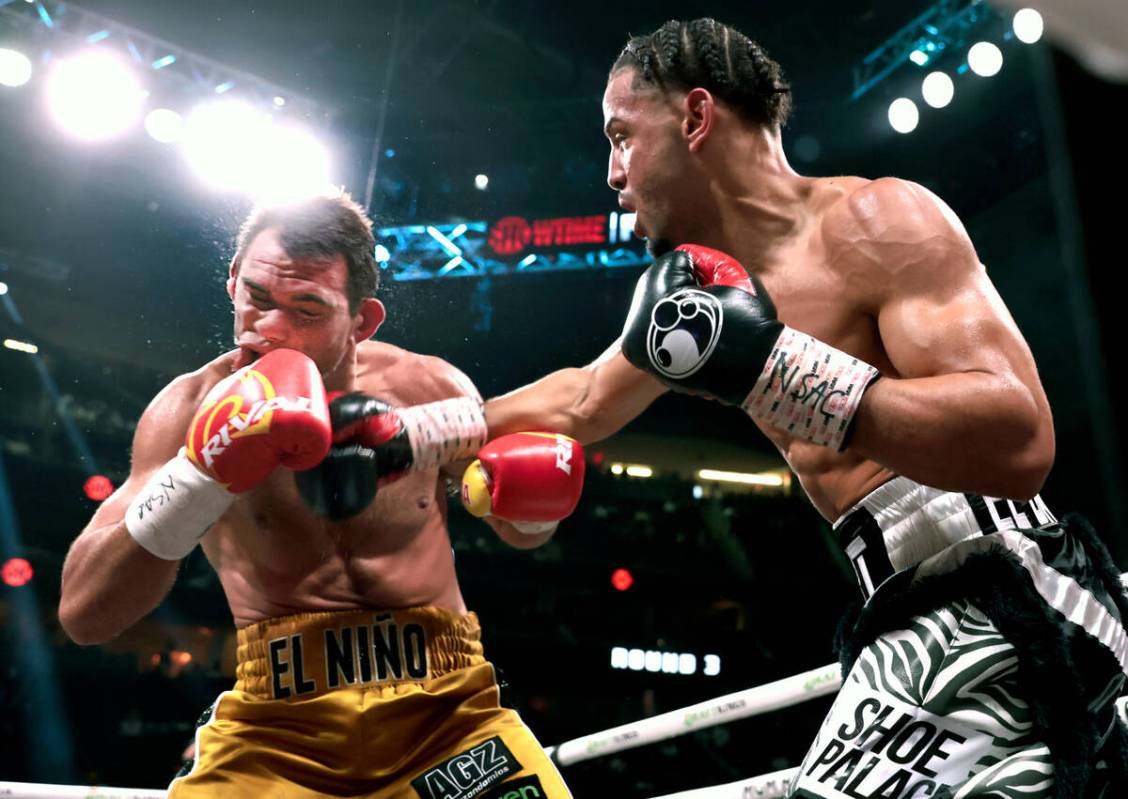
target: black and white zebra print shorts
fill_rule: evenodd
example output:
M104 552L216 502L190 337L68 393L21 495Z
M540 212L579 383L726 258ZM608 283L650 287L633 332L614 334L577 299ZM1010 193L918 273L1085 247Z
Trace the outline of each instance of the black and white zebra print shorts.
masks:
M991 535L961 543L964 551L898 574L873 595L859 616L847 625L841 651L845 676L842 689L805 758L790 796L835 799L881 799L998 797L1002 799L1111 799L1128 795L1128 735L1113 706L1124 687L1124 595L1107 553L1083 520L1069 517L1043 530L1004 532L1025 537L1040 554L1040 577L1012 546L991 546ZM1060 579L1052 591L1037 581L1055 576Z

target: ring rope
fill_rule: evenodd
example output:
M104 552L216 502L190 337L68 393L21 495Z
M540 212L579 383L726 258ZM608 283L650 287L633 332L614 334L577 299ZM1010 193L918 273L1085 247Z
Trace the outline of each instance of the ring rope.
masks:
M841 684L840 664L834 663L773 682L708 700L676 710L567 741L546 750L557 764L564 766L670 738L732 721L768 712L836 692Z
M99 786L49 784L0 781L0 796L4 799L165 799L167 790L142 789Z

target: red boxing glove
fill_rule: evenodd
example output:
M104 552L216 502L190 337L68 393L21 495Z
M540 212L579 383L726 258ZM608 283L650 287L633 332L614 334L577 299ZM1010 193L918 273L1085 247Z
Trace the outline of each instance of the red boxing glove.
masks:
M296 470L309 469L321 462L329 451L332 435L323 382L314 361L296 350L278 349L270 352L217 384L205 398L190 425L186 442L187 456L196 467L234 493L244 492L261 482L279 465Z
M701 286L720 285L734 287L755 295L757 292L745 268L731 256L721 251L697 245L685 244L675 248L690 255L693 265L694 273Z
M581 494L585 469L582 446L575 440L560 434L526 432L503 436L489 443L479 451L479 458L468 467L463 478L462 501L472 515L483 517L489 514L513 523L523 532L545 532L574 511ZM528 522L541 524L521 525Z

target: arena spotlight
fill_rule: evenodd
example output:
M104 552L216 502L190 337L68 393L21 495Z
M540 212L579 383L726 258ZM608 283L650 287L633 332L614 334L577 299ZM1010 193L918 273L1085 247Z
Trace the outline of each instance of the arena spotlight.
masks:
M612 587L621 592L627 591L634 584L634 579L630 571L624 568L618 568L613 571L611 578Z
M34 577L34 570L30 562L23 558L16 557L6 560L0 568L0 580L10 587L17 588L26 585Z
M251 183L253 176L253 165L258 159L259 149L271 126L269 117L246 104L235 101L218 101L198 106L190 112L184 130L184 154L189 163L206 184L218 189L235 191L244 189Z
M280 202L330 192L328 152L309 132L292 126L276 125L268 114L239 101L218 101L197 107L189 116L184 135L184 152L191 166L206 183L217 189L246 193L263 202Z
M968 52L967 62L970 69L976 74L982 77L991 77L998 73L1001 69L1003 62L1002 52L995 44L985 41L980 41L972 46Z
M474 181L475 188L483 191L487 189L489 184L489 179L487 175L483 174L476 174Z
M1044 27L1043 19L1040 13L1032 8L1024 8L1016 12L1012 21L1012 25L1015 36L1021 41L1027 44L1032 44L1038 41L1042 36Z
M699 469L696 476L702 480L741 484L759 486L782 487L785 481L782 475L768 472L758 473L750 473L711 469Z
M35 344L13 339L7 338L3 340L3 346L8 349L29 354L34 354L38 353L38 348Z
M125 64L106 51L89 51L55 63L48 77L47 102L52 114L58 123L71 134L81 139L95 140L108 138L123 131L133 123L139 115L144 94L135 77Z
M175 143L182 138L184 130L184 120L180 114L170 109L158 108L149 112L145 117L144 124L146 130L153 139L164 144Z
M0 297L8 293L8 285L0 280Z
M278 202L325 194L332 191L330 180L330 164L327 150L311 133L298 127L277 125L272 127L261 151L262 159L258 165L259 173L250 189L251 194L261 201Z
M104 475L93 475L84 482L83 490L86 497L92 501L101 502L111 496L114 490L114 487L111 480Z
M919 111L915 103L909 98L900 97L891 103L888 110L888 119L891 126L899 133L906 134L914 131L919 122Z
M943 72L935 71L925 77L922 83L922 96L926 103L933 108L943 108L950 103L954 95L954 84L950 76Z
M26 83L32 75L32 64L29 58L21 52L5 48L0 48L0 85L11 87L17 87Z

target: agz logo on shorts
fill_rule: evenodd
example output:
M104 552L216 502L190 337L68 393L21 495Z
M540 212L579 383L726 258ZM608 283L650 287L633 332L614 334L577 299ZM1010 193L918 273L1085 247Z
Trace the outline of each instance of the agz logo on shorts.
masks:
M504 744L500 737L496 736L428 769L411 782L412 788L424 799L472 799L508 775L520 771L522 766Z
M695 373L707 360L714 350L722 328L723 312L719 301L713 296L698 289L682 289L658 302L653 308L647 336L647 352L650 362L661 375L673 379L683 379Z

